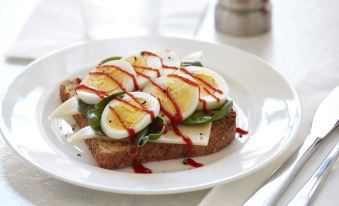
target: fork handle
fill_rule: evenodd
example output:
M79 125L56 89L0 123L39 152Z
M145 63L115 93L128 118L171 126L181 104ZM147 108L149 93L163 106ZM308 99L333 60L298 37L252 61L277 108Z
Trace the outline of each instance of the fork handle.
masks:
M297 194L289 203L288 206L299 206L308 205L315 193L317 189L325 179L329 173L329 172L337 159L339 155L339 141L336 145L321 164L316 171L312 176Z
M310 157L316 150L319 146L322 139L317 137L315 138L310 134L306 139L306 140L300 149L296 152L297 158L293 155L278 169L274 172L272 176L249 198L244 204L244 206L251 206L255 205L270 206L276 204L276 203L289 184L296 175L297 173L307 161Z

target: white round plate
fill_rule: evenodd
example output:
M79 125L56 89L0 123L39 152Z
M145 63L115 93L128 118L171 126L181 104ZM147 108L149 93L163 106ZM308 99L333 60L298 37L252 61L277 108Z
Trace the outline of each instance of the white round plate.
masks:
M301 118L300 105L298 98L291 87L271 66L254 56L229 46L212 44L198 41L184 39L150 36L97 41L73 46L50 54L31 63L9 86L2 98L0 109L1 118L0 122L2 132L7 142L19 155L38 168L63 181L77 185L98 190L121 193L138 194L160 194L186 192L202 189L229 182L243 177L257 170L271 162L284 152L292 143ZM93 67L102 59L111 56L123 56L143 50L162 50L169 49L175 51L182 56L198 51L203 51L202 63L222 75L228 83L230 88L230 96L236 104L238 126L249 130L249 135L236 138L231 145L219 152L211 155L195 158L198 161L204 163L205 167L195 168L182 164L182 159L148 163L144 165L154 170L153 174L134 174L130 168L119 170L109 170L100 168L96 165L84 143L74 145L65 141L64 135L69 135L72 131L71 126L65 121L49 121L47 116L60 104L58 86L62 80L84 75L86 71Z

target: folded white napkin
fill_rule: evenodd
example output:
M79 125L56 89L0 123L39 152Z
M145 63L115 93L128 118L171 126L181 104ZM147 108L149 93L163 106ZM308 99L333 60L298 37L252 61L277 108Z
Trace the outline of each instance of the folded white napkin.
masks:
M338 86L339 80L339 75L336 73L325 73L322 71L315 71L308 74L305 79L301 82L297 88L297 91L300 96L302 102L304 118L299 133L296 137L296 144L294 144L289 148L287 152L278 159L260 170L240 180L231 183L216 187L210 191L206 197L201 202L198 206L207 206L211 205L215 206L230 205L234 206L243 204L273 172L277 168L291 155L296 148L303 140L309 132L313 116L318 106L331 90ZM291 188L288 188L289 192L282 198L278 205L284 205L292 198L295 193L305 182L314 170L317 165L319 165L322 158L318 157L320 152L323 156L330 151L330 146L323 145L328 148L320 148L318 153L311 160L313 166L308 165L301 171L299 175L295 180ZM336 141L335 136L339 136L339 130L330 136L332 136L330 141L325 142L322 144L332 144ZM322 198L318 203L330 202L324 198ZM339 167L339 161L335 164ZM327 196L323 196L325 197L330 198Z
M144 0L140 1L130 0L120 1L104 0L98 1L86 0L84 6L85 20L85 24L89 39L102 39L115 37L151 34L162 34L176 36L183 36L190 37L194 35L206 10L206 0Z
M31 15L27 20L16 40L10 48L6 51L5 56L8 57L31 58L37 58L51 51L68 45L77 42L85 41L85 35L82 17L79 7L80 5L80 0L41 0L33 11Z
M28 19L17 39L4 55L7 57L30 58L37 58L51 51L74 43L105 38L133 36L148 34L160 34L178 36L192 36L196 31L205 13L207 6L207 0L102 0L98 1L92 0L40 0L40 1Z

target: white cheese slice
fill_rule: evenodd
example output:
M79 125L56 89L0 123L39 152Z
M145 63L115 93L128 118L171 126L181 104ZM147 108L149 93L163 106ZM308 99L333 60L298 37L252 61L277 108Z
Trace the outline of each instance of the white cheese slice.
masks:
M182 62L191 62L198 61L200 60L203 53L202 51L197 51L195 52L190 54L183 58L182 57Z
M99 137L101 136L98 136L90 126L86 126L88 127L85 127L79 130L67 139L68 142L73 142L77 141L82 140L93 138Z
M184 135L188 136L191 140L193 145L207 146L208 145L211 128L212 123L206 123L208 124L197 125L193 125L189 126L179 125L179 129ZM95 133L91 128L91 127L88 126L81 129L68 138L67 141L71 142L92 138L102 138L108 140L110 138L97 135ZM158 140L152 140L151 142L157 143L170 144L186 144L182 139L182 137L176 135L173 130L169 130L166 134L161 136Z
M208 145L211 128L212 123L206 123L208 124L194 125L179 125L178 129L182 132L181 133L185 135L191 139L193 145L207 146ZM182 138L182 137L176 135L173 130L169 130L166 134L161 136L158 140L152 140L151 142L157 143L172 144L186 144Z
M70 98L59 106L56 110L51 113L48 118L51 119L63 118L66 116L74 115L76 114L80 114L78 110L78 100L76 96L75 96L71 98Z
M83 140L93 138L100 138L106 140L112 140L112 139L106 136L97 135L93 129L89 126L88 126L79 130L67 139L68 142L75 142L81 140Z

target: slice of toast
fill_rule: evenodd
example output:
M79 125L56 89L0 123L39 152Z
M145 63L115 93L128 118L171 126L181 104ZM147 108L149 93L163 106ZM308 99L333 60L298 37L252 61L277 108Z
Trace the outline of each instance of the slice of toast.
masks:
M137 158L139 161L144 162L166 160L186 157L187 145L175 144L148 143L137 150L137 154L131 152L135 146L129 142L115 142L103 140L96 138L84 140L88 146L98 165L103 168L112 169L124 168L132 165L133 159ZM210 135L208 146L193 146L191 157L206 155L214 153L226 147L234 140L236 123L236 115L235 111L231 110L226 117L220 120L213 122ZM63 102L75 95L74 89L79 82L76 80L65 80L60 86L60 97ZM78 126L81 128L88 126L88 120L82 115L73 115L74 118Z

